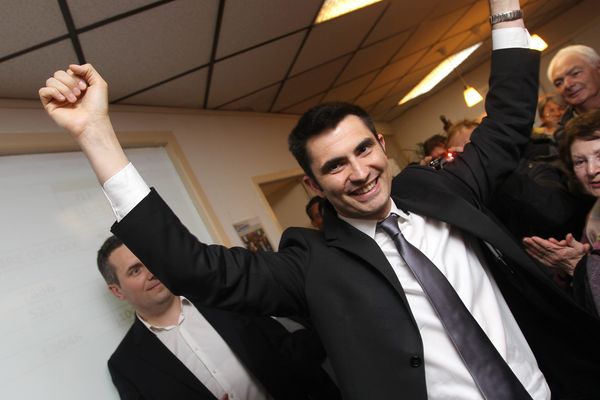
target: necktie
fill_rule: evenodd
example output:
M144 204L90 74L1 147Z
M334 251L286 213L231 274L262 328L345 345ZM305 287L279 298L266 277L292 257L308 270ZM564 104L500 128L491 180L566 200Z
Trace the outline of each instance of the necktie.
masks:
M467 368L485 399L490 400L531 400L531 397L498 352L485 333L470 313L446 278L432 262L419 250L408 242L400 232L397 221L398 216L393 213L377 225L392 238L401 256L413 273L438 315L446 332L457 349Z

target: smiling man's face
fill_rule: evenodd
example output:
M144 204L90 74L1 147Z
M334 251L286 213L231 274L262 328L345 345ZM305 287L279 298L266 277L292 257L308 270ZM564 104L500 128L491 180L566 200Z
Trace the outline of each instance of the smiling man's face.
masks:
M174 296L145 266L125 245L121 245L112 252L108 258L109 263L113 267L119 283L108 285L111 292L119 299L128 301L140 314L151 313L154 308L172 300Z
M304 177L305 182L323 197L327 198L339 214L346 217L364 219L382 219L386 217L391 205L390 193L391 189L391 177L385 152L385 145L382 134L375 136L362 121L358 116L348 115L333 129L327 130L309 139L306 146L311 162L311 169L315 178Z
M580 112L588 111L595 108L597 104L600 104L600 64L596 65L591 64L580 56L576 54L570 54L557 61L552 73L552 80L554 85L566 103L572 105Z

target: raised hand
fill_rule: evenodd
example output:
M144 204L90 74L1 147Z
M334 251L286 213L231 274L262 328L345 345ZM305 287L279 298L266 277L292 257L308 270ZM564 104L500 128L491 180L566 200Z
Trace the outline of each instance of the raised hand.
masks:
M78 143L88 158L96 175L102 184L108 179L127 165L128 161L116 137L108 115L108 103L107 84L96 70L90 64L80 65L70 65L67 70L55 72L53 76L46 81L46 86L39 90L39 94L42 104L49 115L58 125L66 129Z
M77 139L89 128L100 123L104 124L109 123L108 115L107 84L93 67L89 64L81 65L70 65L67 70L56 71L53 76L46 81L46 86L39 90L39 96L46 111L57 124L67 130Z

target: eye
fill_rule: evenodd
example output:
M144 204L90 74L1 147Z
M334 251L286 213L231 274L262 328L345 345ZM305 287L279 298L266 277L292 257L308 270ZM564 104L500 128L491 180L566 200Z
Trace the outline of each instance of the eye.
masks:
M574 168L577 168L583 166L584 162L584 160L578 159L574 160L573 159L573 164Z
M558 80L555 80L553 83L556 88L560 87L562 85L563 81L562 79Z
M131 276L135 276L139 274L141 270L141 266L137 266L137 265L128 270L128 275Z

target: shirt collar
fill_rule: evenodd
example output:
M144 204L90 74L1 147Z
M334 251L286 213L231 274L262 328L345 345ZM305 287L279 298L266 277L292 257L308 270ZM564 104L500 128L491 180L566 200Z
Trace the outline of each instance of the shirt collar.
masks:
M136 317L150 330L155 332L160 331L170 330L176 327L176 325L161 327L155 326L147 322L136 312ZM192 306L191 302L186 298L180 295L181 310L177 325L181 324L185 318L184 306L185 308Z
M374 239L376 231L378 221L376 220L362 219L345 217L338 214L339 218L345 221L354 227L370 237ZM391 213L394 213L402 219L406 220L409 218L408 213L401 210L397 207L391 198L391 205L390 212L386 215L386 219Z

